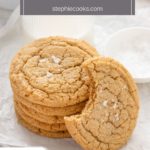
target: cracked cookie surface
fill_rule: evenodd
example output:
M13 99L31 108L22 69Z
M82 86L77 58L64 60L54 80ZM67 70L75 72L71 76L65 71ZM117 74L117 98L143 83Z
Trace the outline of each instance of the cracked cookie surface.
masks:
M136 86L131 76L125 68L120 64L116 61L110 58L102 58L99 57L86 61L83 66L88 70L91 81L91 85L90 98L85 107L82 113L79 115L69 117L65 117L65 121L67 128L71 135L84 149L91 150L117 150L121 147L127 142L131 135L135 127L138 114L139 106L139 99Z
M27 99L33 103L39 104L44 106L57 107L63 107L77 104L84 101L88 99L89 95L88 96L89 84L89 79L85 70L81 66L86 60L93 57L98 55L94 48L88 44L84 42L79 40L75 40L62 37L48 37L50 38L41 39L34 42L26 46L19 51L13 60L11 65L10 72L10 76L11 84L15 86L14 91L23 97Z

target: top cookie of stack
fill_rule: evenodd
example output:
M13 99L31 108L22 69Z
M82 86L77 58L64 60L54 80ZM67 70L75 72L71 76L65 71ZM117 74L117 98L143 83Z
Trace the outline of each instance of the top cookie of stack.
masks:
M83 109L85 103L89 96L89 78L85 69L80 66L88 59L98 55L95 49L85 42L83 41L65 38L63 37L50 37L38 40L22 48L13 59L10 70L10 77L12 88L14 93L15 105L16 111L20 119L29 127L41 129L41 132L46 129L46 133L48 132L52 132L51 128L45 128L45 126L54 124L58 123L59 127L61 128L59 121L55 121L51 123L51 120L45 119L45 125L41 124L43 118L51 118L57 117L60 121L60 116L63 117L63 116L75 114L79 112ZM68 132L63 128L65 130L55 130L55 132ZM62 117L61 120L62 120L61 124L64 124Z

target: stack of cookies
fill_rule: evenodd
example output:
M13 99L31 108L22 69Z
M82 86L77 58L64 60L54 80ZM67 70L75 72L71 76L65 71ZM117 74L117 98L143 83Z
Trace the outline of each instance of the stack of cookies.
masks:
M139 99L136 85L129 72L118 62L110 58L103 57L99 57L95 49L85 42L61 37L50 37L48 38L38 40L26 46L19 51L12 62L10 70L10 79L14 95L14 103L17 116L20 123L32 131L45 136L56 138L70 137L70 134L84 149L95 150L117 150L126 144L134 129L138 115L139 107Z
M86 70L81 66L85 61L98 55L95 49L85 42L83 41L65 38L63 37L48 37L50 38L45 38L35 41L28 45L24 47L17 53L12 62L10 70L10 80L14 95L14 101L16 113L19 121L23 125L34 132L43 135L50 137L58 138L69 137L70 135L67 130L64 121L64 116L68 116L77 114L81 112L85 105L89 97L89 91L90 79Z

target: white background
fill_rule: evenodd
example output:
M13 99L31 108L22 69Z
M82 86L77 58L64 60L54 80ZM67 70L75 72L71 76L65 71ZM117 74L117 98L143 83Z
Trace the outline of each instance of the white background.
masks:
M51 150L79 150L81 149L73 140L69 139L56 140L38 136L32 133L25 129L17 123L14 111L12 95L12 91L10 87L9 78L9 70L10 62L15 53L25 44L32 40L22 30L18 21L11 31L6 34L5 36L0 39L0 145L5 145L30 146L39 145L47 147ZM121 17L123 16L115 17L117 16L98 17L95 25L93 29L94 34L94 38L93 43L100 52L103 47L103 41L111 34L115 32L120 29L132 26L146 26L150 27L148 20L150 9L149 1L139 0L137 1L138 15L136 16L129 16ZM141 99L141 106L140 113L137 126L133 135L131 139L127 145L122 150L150 150L150 83L145 84L139 84L138 86ZM0 23L1 27L4 24L11 13L11 11L9 10L0 9ZM2 4L0 0L0 6Z

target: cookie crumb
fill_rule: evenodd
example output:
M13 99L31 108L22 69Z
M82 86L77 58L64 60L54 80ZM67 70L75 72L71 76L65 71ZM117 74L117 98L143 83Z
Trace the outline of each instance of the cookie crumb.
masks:
M60 64L58 63L62 60L61 59L53 55L51 57L53 62L56 64Z
M39 59L40 64L41 63L46 62L49 60L46 58L42 58L44 59Z
M102 105L105 107L107 107L108 101L103 101Z
M47 72L46 76L47 78L51 78L53 74L49 72Z

